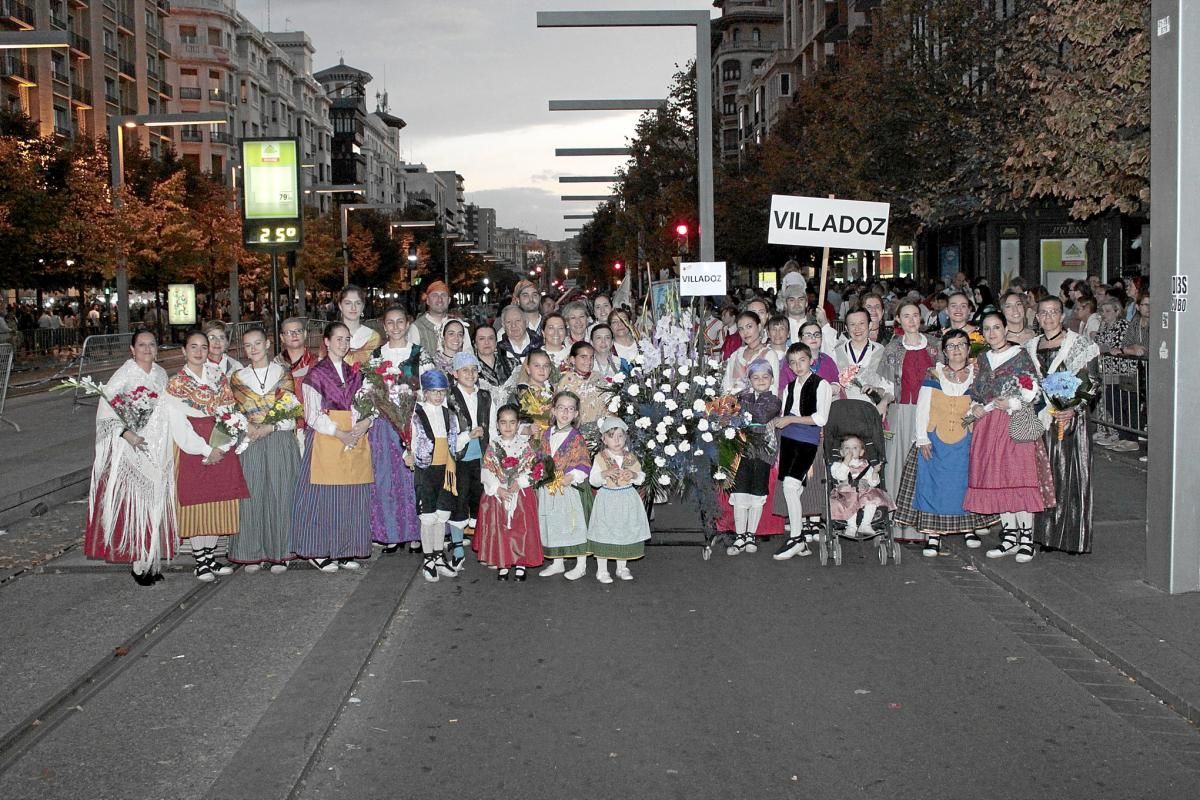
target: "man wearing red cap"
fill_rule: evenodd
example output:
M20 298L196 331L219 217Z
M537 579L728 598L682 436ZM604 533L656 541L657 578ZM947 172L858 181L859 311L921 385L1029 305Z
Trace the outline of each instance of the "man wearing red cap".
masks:
M532 332L541 334L542 318L540 310L541 293L533 282L526 280L522 280L515 285L512 303L520 308L525 318L526 327Z

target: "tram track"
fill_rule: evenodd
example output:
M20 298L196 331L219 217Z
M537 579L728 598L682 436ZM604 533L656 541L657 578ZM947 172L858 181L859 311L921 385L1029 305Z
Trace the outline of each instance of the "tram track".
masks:
M56 730L62 724L80 712L124 672L136 664L205 604L232 582L239 579L239 572L211 583L198 583L120 644L107 656L98 660L59 692L0 737L0 776L5 775L26 753Z

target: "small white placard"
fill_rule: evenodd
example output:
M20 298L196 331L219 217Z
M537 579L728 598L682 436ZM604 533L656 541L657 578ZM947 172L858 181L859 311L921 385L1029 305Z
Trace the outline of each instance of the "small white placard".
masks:
M1157 19L1157 36L1161 37L1167 35L1171 30L1171 18L1169 16Z
M886 249L890 207L887 203L808 197L773 195L769 218L768 243L774 244L806 246L856 250L878 251Z
M727 273L726 262L681 262L680 267L680 296L717 296L726 294L726 285Z

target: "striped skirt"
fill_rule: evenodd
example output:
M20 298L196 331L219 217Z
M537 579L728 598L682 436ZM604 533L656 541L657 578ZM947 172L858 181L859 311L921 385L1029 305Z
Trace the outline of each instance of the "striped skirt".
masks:
M370 510L372 485L368 483L345 485L316 485L311 482L313 447L312 438L316 435L311 429L306 431L307 445L297 476L294 508L290 530L290 551L298 558L325 558L344 559L369 557L371 545Z
M242 468L251 496L240 503L240 533L230 544L229 559L236 563L281 563L290 557L289 535L295 499L296 479L300 462L293 431L279 431L251 444L240 457Z

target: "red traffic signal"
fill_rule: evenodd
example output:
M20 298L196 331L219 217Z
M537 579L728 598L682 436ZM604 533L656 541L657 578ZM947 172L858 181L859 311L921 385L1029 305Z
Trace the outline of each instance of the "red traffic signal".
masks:
M616 261L613 265L613 269L618 272L623 269L623 265L621 261Z
M675 232L678 236L682 237L686 237L689 232L689 228L687 224L681 223L675 227Z

